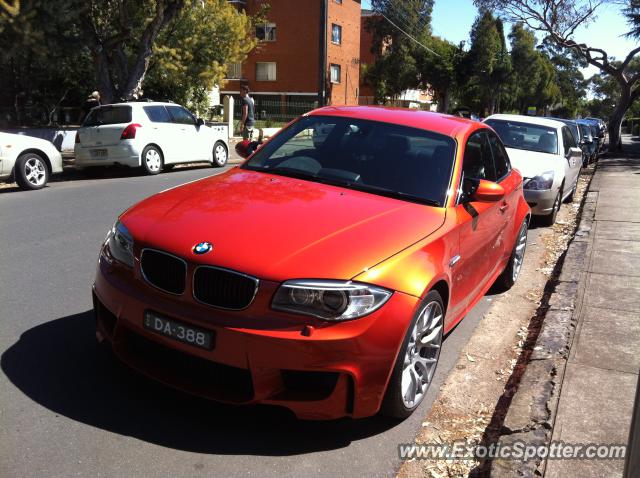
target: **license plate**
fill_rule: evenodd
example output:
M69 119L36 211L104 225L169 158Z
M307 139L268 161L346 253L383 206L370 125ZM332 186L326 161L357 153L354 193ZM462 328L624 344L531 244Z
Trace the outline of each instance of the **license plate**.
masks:
M90 152L92 158L97 159L106 158L108 155L108 150L106 149L91 149Z
M156 333L184 343L208 350L213 349L214 332L208 331L162 316L150 311L145 311L143 324L144 328Z

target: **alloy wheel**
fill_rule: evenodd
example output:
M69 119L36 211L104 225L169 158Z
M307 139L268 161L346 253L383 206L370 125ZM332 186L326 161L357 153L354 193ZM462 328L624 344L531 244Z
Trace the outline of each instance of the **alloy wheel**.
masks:
M525 222L522 226L517 240L513 260L512 277L514 284L518 277L523 265L526 248L527 240L527 226Z
M25 175L26 180L30 183L35 186L41 186L45 184L46 180L46 167L41 159L34 157L30 157L25 163L24 169Z
M442 343L443 333L443 320L444 316L442 306L436 301L431 301L423 309L413 327L405 353L401 383L401 392L404 405L408 408L414 408L423 398L431 382L438 360Z

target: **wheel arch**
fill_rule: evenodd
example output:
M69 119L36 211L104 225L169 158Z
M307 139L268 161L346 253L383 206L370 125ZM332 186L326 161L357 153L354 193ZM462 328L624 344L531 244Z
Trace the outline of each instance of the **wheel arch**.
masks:
M166 161L166 156L163 150L157 143L151 142L145 145L142 149L139 159L139 166L142 166L143 156L144 151L149 147L152 146L156 148L160 153L161 154L163 163L167 162Z
M17 155L11 171L10 178L15 181L15 172L16 164L19 158L25 154L33 153L38 155L42 157L48 170L49 178L52 174L52 168L51 161L48 155L43 151L37 148L29 148L22 151Z

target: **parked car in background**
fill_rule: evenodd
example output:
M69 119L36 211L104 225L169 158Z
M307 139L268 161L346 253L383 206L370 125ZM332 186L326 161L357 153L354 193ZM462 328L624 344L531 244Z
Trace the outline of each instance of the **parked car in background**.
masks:
M606 124L603 120L596 118L585 118L585 120L591 123L594 127L595 138L597 143L597 148L598 152L602 151L604 144L606 136Z
M557 213L563 201L572 202L582 165L582 153L569 127L560 121L543 118L515 115L496 114L485 119L485 123L493 128L499 135L506 147L512 164L521 172L524 178L524 195L534 215L540 216L540 222L545 225L551 225L555 223Z
M517 280L523 263L530 211L522 194L522 175L512 168L500 138L482 123L423 111L372 107L324 107L302 116L257 149L241 167L157 194L129 209L117 219L100 250L94 293L98 339L110 343L117 357L150 377L197 395L232 403L265 403L288 407L299 417L313 419L372 416L379 411L400 419L412 413L424 398L437 366L443 338L475 305L496 280L507 289Z
M598 144L596 138L593 136L597 133L595 130L594 125L590 122L578 119L576 122L580 129L582 137L581 146L585 155L587 155L589 163L596 161L599 155L598 148Z
M16 181L22 189L32 190L44 188L52 174L63 172L63 167L61 154L50 141L25 135L6 133L0 132L0 180Z
M211 163L214 167L222 167L227 163L228 157L227 129L222 126L206 126L203 120L196 117L182 106L170 103L142 102L131 102L100 106L92 109L76 134L75 155L75 164L78 169L116 165L134 167L142 167L147 174L156 174L179 163L206 161Z

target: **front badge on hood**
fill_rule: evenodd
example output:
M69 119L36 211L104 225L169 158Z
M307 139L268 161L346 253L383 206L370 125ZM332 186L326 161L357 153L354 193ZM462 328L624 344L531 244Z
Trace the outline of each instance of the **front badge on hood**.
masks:
M208 242L200 242L193 247L193 250L194 254L200 255L205 254L211 251L213 248L212 244Z

